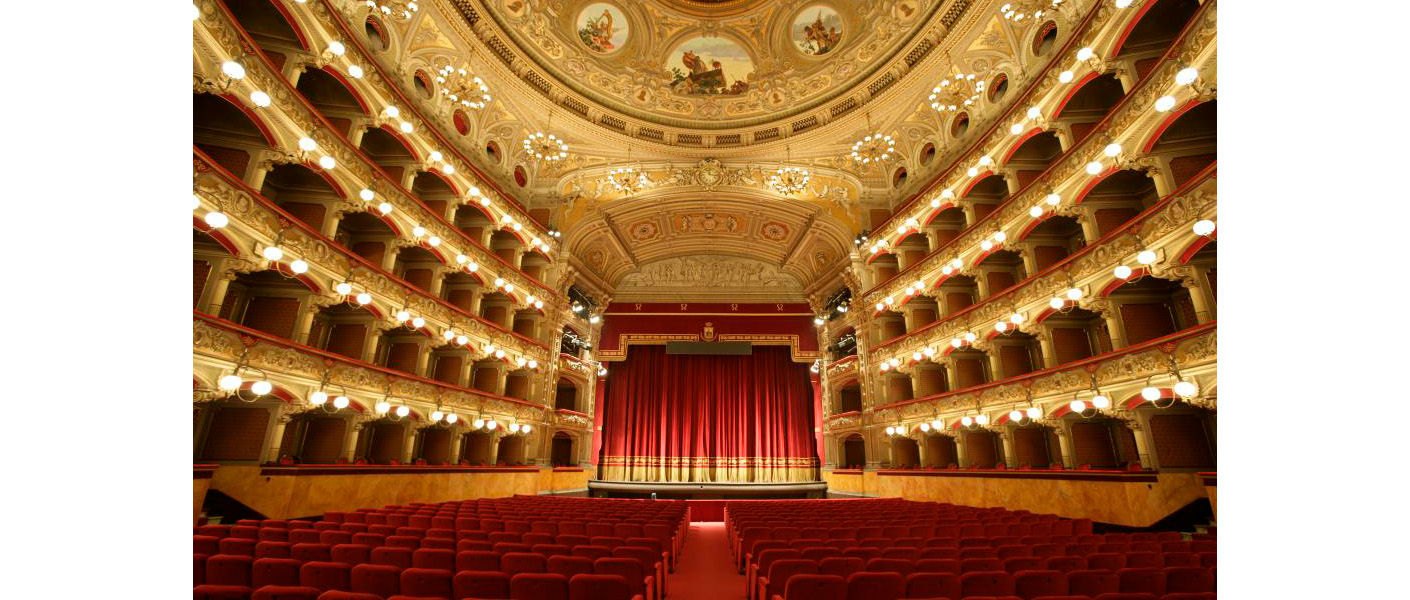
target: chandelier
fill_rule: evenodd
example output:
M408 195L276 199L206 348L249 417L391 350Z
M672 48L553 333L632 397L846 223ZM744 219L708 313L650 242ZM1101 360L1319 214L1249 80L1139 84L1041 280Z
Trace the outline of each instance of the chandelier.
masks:
M790 195L803 191L809 182L811 175L808 169L801 167L780 165L769 178L769 185L781 194ZM787 160L791 160L791 150L788 150Z
M955 112L976 102L985 89L985 83L974 73L962 74L964 73L942 79L932 91L929 97L931 109L941 112Z
M1006 3L999 8L1000 13L1007 19L1016 23L1023 21L1030 16L1036 19L1042 18L1046 12L1060 5L1063 0L1020 0Z
M645 183L645 175L636 168L632 166L613 168L608 174L608 180L615 190L628 195L636 193Z
M367 0L366 4L373 12L380 12L383 16L392 17L401 20L408 20L418 9L417 3L413 1L395 0L383 0L379 2L375 0Z
M472 75L463 67L456 69L447 64L438 71L437 83L442 84L441 94L446 97L453 103L458 103L467 108L476 109L484 108L491 100L488 87L480 77Z
M552 163L567 157L568 147L564 141L552 134L548 134L538 131L526 137L523 141L523 146L526 153L534 159ZM553 114L550 110L548 117L548 125L547 129L551 129Z

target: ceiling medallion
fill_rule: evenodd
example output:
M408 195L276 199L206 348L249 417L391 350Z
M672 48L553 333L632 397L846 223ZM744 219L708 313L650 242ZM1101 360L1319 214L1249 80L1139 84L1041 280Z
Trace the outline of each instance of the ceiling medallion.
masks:
M453 103L457 103L467 108L478 109L484 108L491 100L488 87L481 78L472 74L464 67L456 69L447 64L438 71L437 83L441 85L440 93Z
M880 165L891 158L894 154L895 140L889 135L884 135L878 132L867 136L852 145L850 155L853 162L859 166ZM872 127L869 112L867 118L867 131L871 131Z
M390 17L402 21L408 20L418 9L417 3L413 1L397 0L367 0L366 5L374 12L379 12L385 17Z
M782 195L792 195L803 191L809 182L811 175L808 169L794 166L790 166L782 165L770 176L768 181L770 186ZM791 161L791 148L786 159Z
M1019 0L1006 3L999 8L999 12L1009 21L1020 22L1031 16L1035 19L1041 19L1046 12L1057 7L1064 0Z

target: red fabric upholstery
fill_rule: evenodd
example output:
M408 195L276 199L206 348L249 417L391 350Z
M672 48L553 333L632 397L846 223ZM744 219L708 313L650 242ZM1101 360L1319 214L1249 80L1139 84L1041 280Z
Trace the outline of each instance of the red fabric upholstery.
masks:
M817 562L805 559L784 559L773 562L766 576L759 579L756 593L756 597L762 600L771 598L775 595L782 595L790 578L797 575L810 574L817 574Z
M569 592L572 600L633 600L631 589L624 577L614 575L576 574L569 581Z
M637 560L628 558L605 557L594 560L594 574L621 575L631 587L633 595L640 595L645 599L649 600L655 597L654 588L654 581Z
M252 565L252 587L257 588L264 586L300 586L299 575L302 562L287 558L261 558L254 561Z
M292 558L292 546L289 542L269 541L261 541L256 543L254 554L254 558L258 559L263 558Z
M317 600L383 600L384 596L368 593L351 592L334 590L330 590L324 592L318 596Z
M467 550L456 553L455 570L486 571L500 571L500 555L492 551L484 550Z
M1214 580L1206 568L1195 566L1193 567L1165 567L1163 570L1165 582L1164 594L1177 593L1199 593L1215 591Z
M438 597L449 598L452 593L452 584L453 574L450 570L417 568L413 567L403 570L400 575L400 592L405 595Z
M512 600L569 600L569 592L568 579L561 575L548 573L519 573L511 578L511 591L510 596Z
M508 598L510 594L510 575L497 571L485 571L461 570L453 577L453 586L454 598L499 599Z
M203 554L208 556L220 553L219 546L220 537L205 535L193 535L193 551L197 554Z
M923 573L917 572L907 577L906 582L905 593L907 598L960 598L960 579L958 575L950 573Z
M888 572L876 573L863 571L852 574L847 581L847 600L899 600L905 593L905 581L902 576L894 572Z
M231 537L219 539L218 546L219 551L217 554L246 556L253 557L254 551L257 543L254 539Z
M772 596L770 600L781 598L785 600L847 600L847 587L846 582L842 577L834 575L812 574L798 574L789 578L783 596Z
M205 580L207 585L228 586L250 586L253 559L247 556L218 554L207 558Z
M351 590L355 592L376 594L383 597L397 594L400 590L400 574L402 569L396 566L379 564L361 564L350 568L350 580Z
M844 580L852 574L863 570L865 562L862 559L854 557L832 557L820 561L819 566L819 574L828 575L836 575L842 577Z
M456 570L456 554L453 550L421 548L413 552L412 566L418 568L451 570Z
M322 591L315 588L302 586L279 586L271 585L256 589L250 599L255 600L317 600Z
M1060 571L1066 573L1079 570L1085 570L1089 567L1086 559L1082 557L1054 556L1045 558L1044 569Z
M521 573L543 573L547 571L545 557L538 554L513 552L500 555L500 566L499 570L512 576Z
M292 546L291 553L291 558L305 562L314 561L331 561L331 546L323 543L297 543Z
M1013 575L1014 594L1026 600L1042 596L1065 595L1069 592L1066 575L1061 572L1053 570L1028 570L1018 572Z
M574 575L581 574L592 574L594 570L592 559L576 556L550 556L547 562L547 571L551 573L557 573L569 578L571 584L571 579Z
M194 600L250 600L253 590L247 586L218 585L204 584L196 586L193 591Z
M1004 596L1013 594L1014 588L1012 577L1009 573L1002 571L982 571L978 572L968 572L961 575L961 597L992 595L993 596Z
M1102 570L1078 570L1067 573L1069 589L1069 594L1076 595L1082 595L1094 597L1104 593L1113 593L1119 591L1119 580L1115 572Z
M1125 593L1148 593L1158 596L1165 593L1165 575L1162 570L1153 568L1126 568L1117 571L1119 582L1119 591Z
M376 564L396 566L400 569L412 568L412 549L385 546L372 549L371 562Z
M350 589L350 567L343 563L316 561L304 563L300 568L299 573L300 585L316 588L321 591L332 589Z

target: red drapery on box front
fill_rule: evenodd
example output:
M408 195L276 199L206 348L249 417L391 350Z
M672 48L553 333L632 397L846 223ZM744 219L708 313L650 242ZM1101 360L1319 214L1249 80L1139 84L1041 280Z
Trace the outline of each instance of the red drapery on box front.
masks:
M611 480L686 482L789 482L816 481L818 463L813 435L813 400L807 365L791 362L788 347L754 347L750 356L667 355L663 346L634 346L625 361L611 368L603 411L603 478Z

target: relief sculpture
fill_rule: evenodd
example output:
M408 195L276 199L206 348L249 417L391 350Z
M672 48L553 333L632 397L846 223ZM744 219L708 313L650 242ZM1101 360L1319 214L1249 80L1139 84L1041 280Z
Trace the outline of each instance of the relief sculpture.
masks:
M645 265L635 272L625 275L618 285L619 289L632 287L651 288L672 287L729 288L791 288L799 285L795 279L771 264L752 260L713 256L692 256L673 258Z

